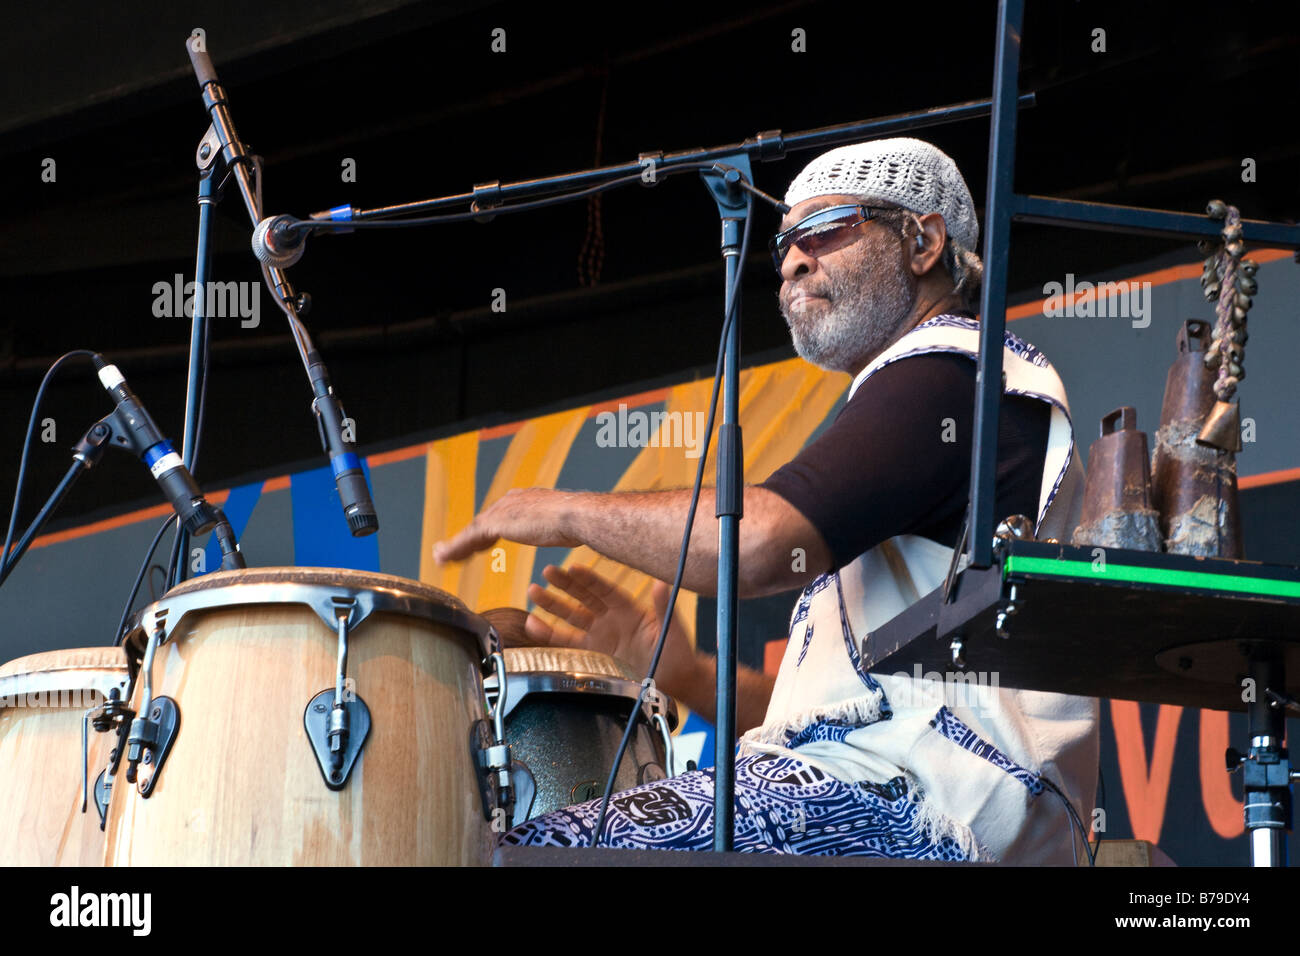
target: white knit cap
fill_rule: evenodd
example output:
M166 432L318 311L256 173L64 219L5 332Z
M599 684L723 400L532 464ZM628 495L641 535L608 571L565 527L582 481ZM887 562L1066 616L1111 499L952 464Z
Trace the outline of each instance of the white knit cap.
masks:
M801 171L791 183L784 200L789 207L816 196L842 194L887 201L921 215L936 212L942 214L948 234L963 251L974 252L978 238L978 225L970 192L954 161L946 154L931 144L914 138L891 138L838 147L818 156Z

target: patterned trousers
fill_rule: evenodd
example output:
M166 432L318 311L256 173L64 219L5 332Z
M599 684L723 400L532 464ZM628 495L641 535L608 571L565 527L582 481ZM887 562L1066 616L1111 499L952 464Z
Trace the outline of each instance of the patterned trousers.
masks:
M931 842L917 824L918 807L901 776L883 784L841 782L794 758L758 754L737 758L735 770L735 849L742 852L885 857L948 861L966 858L951 838ZM603 826L600 845L613 848L712 850L714 770L710 768L639 786L612 796ZM599 799L539 816L504 834L501 843L516 846L589 847L601 804Z

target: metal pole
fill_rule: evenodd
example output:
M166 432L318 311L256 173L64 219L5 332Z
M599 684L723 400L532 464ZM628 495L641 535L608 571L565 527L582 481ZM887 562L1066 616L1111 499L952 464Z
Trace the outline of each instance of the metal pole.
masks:
M1253 682L1255 698L1248 705L1250 748L1244 764L1243 807L1245 826L1249 834L1252 865L1256 867L1284 867L1288 865L1287 833L1292 824L1289 758L1284 744L1286 725L1284 708L1268 694L1269 689L1285 687L1283 657L1270 649L1249 661L1249 676Z
M717 588L717 674L716 679L714 813L714 851L731 851L734 838L734 765L736 734L736 687L738 615L739 523L743 515L743 443L738 417L739 395L741 310L735 280L743 266L740 260L743 234L750 205L737 184L740 175L751 176L748 156L741 154L724 159L735 170L724 175L712 170L702 174L722 217L722 252L725 264L724 316L730 316L724 347L723 417L718 432L715 511L719 524Z
M980 315L980 348L975 402L974 435L970 485L971 517L968 545L971 567L988 568L993 560L994 503L999 407L1002 389L1002 346L1004 333L1010 227L1014 210L1014 181L1018 76L1023 0L1000 0L987 186L984 255L985 266Z
M724 367L723 416L718 438L716 511L719 521L719 545L717 603L717 700L715 726L715 815L714 850L721 852L732 849L734 830L734 753L736 738L736 704L735 695L737 660L738 580L738 553L739 521L742 515L743 449L738 417L738 383L740 368L740 303L736 302L725 348ZM732 284L738 268L739 243L743 220L724 219L724 254L726 258L726 307L730 312Z
M590 187L629 175L642 174L652 166L656 173L667 164L722 161L741 156L753 161L780 161L790 152L830 147L989 115L991 100L985 99L785 134L778 130L765 131L742 142L702 149L688 149L670 153L656 152L642 153L637 161L504 184L497 182L480 183L469 192L367 209L341 206L311 214L312 220L350 222L436 212L445 208L475 202L489 215L491 206L509 200L531 199ZM1035 93L1025 93L1015 105L1025 108L1035 106Z

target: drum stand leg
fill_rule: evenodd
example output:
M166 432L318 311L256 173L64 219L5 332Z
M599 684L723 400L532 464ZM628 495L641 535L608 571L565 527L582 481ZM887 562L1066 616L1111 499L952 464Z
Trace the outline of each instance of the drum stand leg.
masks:
M1248 705L1250 749L1244 756L1234 749L1227 750L1227 763L1229 772L1242 768L1244 777L1244 807L1245 825L1250 837L1252 866L1260 867L1287 866L1287 834L1292 825L1291 784L1300 774L1291 770L1285 740L1285 710L1289 699L1274 689L1284 687L1284 665L1281 656L1273 650L1250 657L1249 675L1253 698Z

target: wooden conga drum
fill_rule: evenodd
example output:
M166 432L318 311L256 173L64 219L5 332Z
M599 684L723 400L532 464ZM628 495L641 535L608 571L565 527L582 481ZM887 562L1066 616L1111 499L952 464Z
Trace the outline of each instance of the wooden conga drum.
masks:
M483 686L495 647L495 632L454 597L422 584L390 575L339 569L262 568L219 572L182 583L140 614L127 641L143 663L130 702L137 715L156 717L171 740L140 751L134 784L122 779L129 766L124 758L113 786L108 811L106 861L110 865L486 865L498 834L478 755L489 733ZM354 718L347 741L361 747L349 769L335 780L308 729L322 727L333 701L340 661L345 661L345 694L368 709L368 731ZM340 655L339 618L345 619L346 654ZM146 690L152 694L150 706L142 710Z
M86 712L104 701L114 689L124 692L127 680L127 661L123 648L107 646L45 652L13 660L0 667L0 797L0 865L42 866L59 865L96 866L104 864L104 838L92 791L95 776L105 767L114 735L87 731L89 759L83 756L83 722ZM82 807L83 779L87 793L84 813Z

